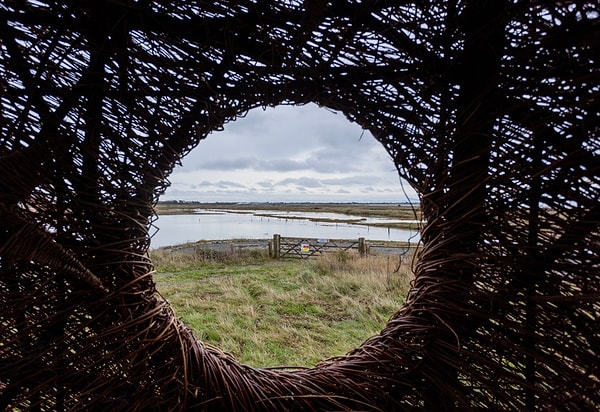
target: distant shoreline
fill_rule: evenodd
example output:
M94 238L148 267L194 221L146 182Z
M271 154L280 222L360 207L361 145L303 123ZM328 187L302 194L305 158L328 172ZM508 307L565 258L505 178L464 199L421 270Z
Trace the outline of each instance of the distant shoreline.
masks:
M306 219L314 221L356 224L374 227L383 227L404 230L419 231L423 224L420 220L420 211L407 204L388 204L340 203L212 203L190 202L159 202L154 209L158 216L177 215L195 215L199 209L204 209L234 213L251 213L255 216L281 218L281 213L286 212L285 219ZM267 244L270 239L254 240L250 241L241 239L237 247L250 243L242 247L255 246L255 242ZM207 242L213 247L222 243L230 245L238 243L234 240L213 240ZM328 215L315 217L314 215L307 217L307 213L331 213L348 215L346 219L338 216L332 217ZM367 223L365 218L389 219L389 222L373 222ZM188 249L179 245L171 245L176 249ZM203 241L193 243L202 244Z
M195 210L200 209L230 210L243 211L253 211L257 210L266 211L305 212L338 213L354 216L383 218L405 220L421 220L421 215L418 204L398 203L276 203L225 203L169 201L163 201L156 204L155 211L158 215L179 214L193 214Z

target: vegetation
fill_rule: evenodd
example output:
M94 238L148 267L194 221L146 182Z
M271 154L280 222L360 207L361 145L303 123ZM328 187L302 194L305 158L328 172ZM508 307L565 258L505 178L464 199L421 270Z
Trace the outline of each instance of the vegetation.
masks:
M155 277L158 290L173 306L177 315L192 329L197 337L230 353L243 363L258 367L281 366L312 366L319 361L331 356L342 355L382 329L389 317L403 304L412 277L409 270L410 258L399 267L399 256L378 255L362 258L348 252L335 252L309 260L270 260L264 250L253 250L222 253L202 251L194 253L178 253L159 250L151 252L157 271Z
M155 209L158 214L171 214L192 213L192 211L199 208L222 209L244 211L263 210L297 212L316 212L339 213L363 217L376 217L398 219L420 219L420 211L418 205L405 204L376 204L354 203L241 203L223 203L175 202L166 201L157 203Z
M311 216L310 220L354 224L364 224L370 226L380 226L401 229L417 230L420 226L417 222L407 222L421 219L421 212L417 205L405 204L374 204L352 203L245 203L209 203L174 201L158 202L154 209L158 215L178 214L189 214L200 208L207 209L218 209L234 211L241 213L251 213L260 210L256 215L266 217L277 216L268 212L297 212L298 216L286 215L286 219L305 219L302 213L310 212L331 213L336 213L349 215L348 219L315 218ZM385 218L396 220L405 220L405 222L397 222L363 223L365 217Z

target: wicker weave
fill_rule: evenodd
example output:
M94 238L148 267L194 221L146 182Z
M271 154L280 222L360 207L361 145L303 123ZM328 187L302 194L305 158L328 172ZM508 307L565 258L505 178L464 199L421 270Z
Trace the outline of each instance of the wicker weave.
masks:
M0 13L0 409L11 411L70 410L233 410L600 410L600 82L598 58L600 11L599 1L459 1L404 2L397 0L166 1L158 0L3 0ZM209 133L256 107L311 102L336 110L372 132L391 155L401 175L420 193L425 222L414 284L406 302L380 333L346 355L303 370L260 370L241 365L225 353L196 340L156 292L147 253L154 206L177 162Z

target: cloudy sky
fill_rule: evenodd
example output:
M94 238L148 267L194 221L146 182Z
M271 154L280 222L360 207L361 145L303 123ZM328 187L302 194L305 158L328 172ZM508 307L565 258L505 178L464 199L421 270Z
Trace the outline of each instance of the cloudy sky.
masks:
M346 119L342 113L335 113L312 104L304 106L281 106L264 110L259 108L249 112L246 117L226 124L224 131L212 133L184 158L182 164L170 176L171 186L160 200L192 200L208 202L405 202L406 198L396 171L390 157L382 146L371 135ZM408 184L404 183L404 189L412 200L417 198Z

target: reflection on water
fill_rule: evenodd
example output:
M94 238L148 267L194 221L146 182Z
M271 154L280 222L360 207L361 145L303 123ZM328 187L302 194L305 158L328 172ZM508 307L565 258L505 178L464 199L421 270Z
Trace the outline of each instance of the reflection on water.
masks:
M178 215L161 215L154 224L160 230L152 237L151 247L155 248L202 240L243 239L263 239L270 238L275 234L290 237L325 238L330 239L356 239L360 237L370 240L401 241L418 241L418 235L415 231L383 227L366 226L362 224L353 224L330 222L315 222L307 218L356 219L363 223L370 223L399 222L395 220L376 218L363 218L341 214L309 212L305 213L289 212L255 211L242 213L227 211L215 211L199 209L196 214ZM256 216L261 213L277 214L277 217ZM307 217L300 220L296 217Z

